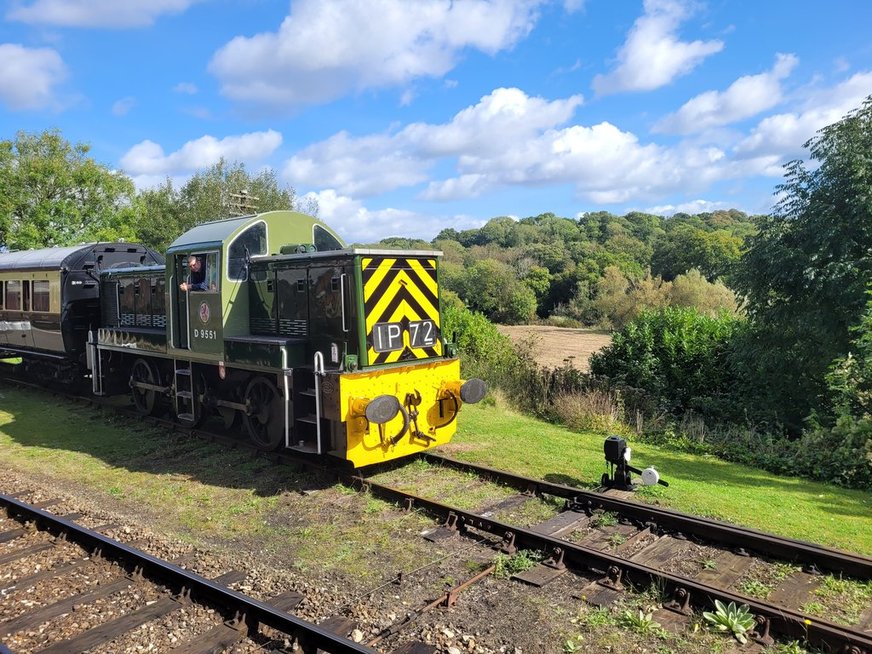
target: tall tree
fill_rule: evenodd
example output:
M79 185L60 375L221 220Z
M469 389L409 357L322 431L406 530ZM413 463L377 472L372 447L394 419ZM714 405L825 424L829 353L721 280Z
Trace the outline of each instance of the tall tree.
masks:
M0 141L0 244L12 249L22 249L74 244L85 241L131 238L134 234L132 225L135 219L134 188L132 181L123 174L109 169L89 156L90 146L84 143L70 144L58 130L47 130L37 135L19 131L14 139Z
M851 328L860 322L872 276L872 95L861 106L837 123L824 128L804 145L809 151L809 163L794 161L787 165L785 181L776 189L782 197L774 213L761 221L759 234L749 239L749 247L736 273L735 285L746 300L748 313L754 324L753 336L744 350L747 379L764 394L771 406L781 409L780 418L797 427L811 409L821 408L825 372L835 358L846 353L851 339Z
M140 205L143 216L137 227L137 238L147 244L160 249L164 248L183 232L200 223L246 213L295 208L296 200L294 189L279 184L275 171L267 168L254 175L247 171L243 163L221 160L207 169L197 173L180 188L176 188L169 179L161 186L140 193ZM317 206L307 206L302 209L309 213L317 213Z

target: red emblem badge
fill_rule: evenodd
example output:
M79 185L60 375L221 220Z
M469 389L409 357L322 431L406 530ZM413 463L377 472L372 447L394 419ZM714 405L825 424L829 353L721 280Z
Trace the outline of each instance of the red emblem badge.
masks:
M200 320L204 323L208 323L210 316L210 310L208 304L205 302L201 302L199 309L199 316Z

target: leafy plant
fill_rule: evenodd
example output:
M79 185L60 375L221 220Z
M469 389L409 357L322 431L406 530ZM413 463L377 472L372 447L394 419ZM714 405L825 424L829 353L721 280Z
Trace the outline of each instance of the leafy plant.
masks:
M622 534L616 533L609 536L608 542L611 547L617 547L621 545L626 542L627 538Z
M653 619L653 611L647 611L640 609L637 612L626 610L622 612L620 619L620 623L624 626L640 634L645 635L653 634L662 635L664 631L659 623Z
M617 517L614 513L608 512L603 512L595 515L590 519L589 525L594 528L615 526L619 523Z
M746 579L739 587L740 592L750 596L762 599L765 599L772 590L771 586L763 582L756 579Z
M703 612L704 618L714 630L731 633L740 643L745 644L747 640L746 634L755 624L754 616L750 613L749 606L745 604L737 607L734 601L725 606L720 600L715 600L716 612Z
M515 574L528 570L535 566L542 558L541 552L530 550L519 550L516 554L512 555L498 554L495 560L495 567L494 576L500 578L508 578Z

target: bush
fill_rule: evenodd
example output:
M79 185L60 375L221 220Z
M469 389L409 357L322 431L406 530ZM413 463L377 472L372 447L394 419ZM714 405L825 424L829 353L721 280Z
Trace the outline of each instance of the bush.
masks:
M443 292L442 312L443 316L443 333L448 340L453 342L458 346L464 377L480 377L491 385L502 386L518 364L518 357L509 338L500 333L496 327L481 314L473 312L464 307L456 295Z
M722 417L734 413L736 408L732 404L735 380L730 365L731 341L743 326L743 320L725 313L712 318L689 308L669 307L644 313L614 334L612 344L590 358L590 369L593 374L607 377L612 384L618 383L642 390L653 399L658 410L679 416L691 409L706 416Z

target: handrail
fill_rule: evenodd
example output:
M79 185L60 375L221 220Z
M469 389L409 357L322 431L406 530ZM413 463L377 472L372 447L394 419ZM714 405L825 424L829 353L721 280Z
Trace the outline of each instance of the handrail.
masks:
M314 355L314 373L315 389L316 411L316 437L317 453L322 455L321 430L321 412L320 389L320 377L324 376L325 372L323 354L318 350Z

